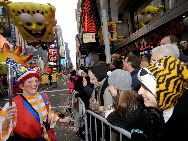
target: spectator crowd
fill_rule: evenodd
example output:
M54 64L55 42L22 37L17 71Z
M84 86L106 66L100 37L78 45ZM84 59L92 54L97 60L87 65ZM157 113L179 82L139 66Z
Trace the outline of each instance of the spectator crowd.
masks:
M130 54L123 58L117 54L112 54L112 62L108 64L104 62L100 62L89 67L85 67L82 65L76 70L72 70L70 78L66 81L69 85L69 94L74 91L75 97L80 97L85 104L87 110L90 110L107 119L108 122L115 126L117 126L131 132L131 140L145 141L182 140L186 139L186 133L188 125L188 110L187 106L188 102L188 94L187 87L188 73L187 64L188 60L187 51L187 42L183 41L178 46L176 37L170 35L163 38L160 45L151 50L151 54L146 52L142 57ZM97 140L100 140L101 136L101 122L97 120L97 127L98 131L97 136ZM89 124L92 124L92 138L96 141L95 130L95 125L92 120ZM109 131L106 125L104 125L105 133L105 139L109 141ZM112 139L115 141L120 137L112 130ZM125 140L130 140L126 138Z

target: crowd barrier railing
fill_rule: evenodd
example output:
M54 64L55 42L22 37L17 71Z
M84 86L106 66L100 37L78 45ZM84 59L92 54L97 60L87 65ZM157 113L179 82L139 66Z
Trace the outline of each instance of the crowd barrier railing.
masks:
M123 135L130 139L131 139L131 133L128 131L124 129L111 125L106 119L99 115L95 113L90 110L86 110L85 107L85 105L83 101L79 98L78 97L79 105L79 113L81 118L82 116L83 120L82 122L85 124L85 140L87 141L91 140L92 141L92 137L91 118L93 115L95 122L94 120L95 124L95 128L96 140L97 141L97 120L96 122L97 118L100 122L101 120L102 128L102 141L104 141L104 124L108 125L110 130L110 141L112 141L112 129L116 130L119 133L120 137L120 141L122 141L122 137ZM86 118L89 118L89 131L88 128L88 122L87 124L88 119ZM89 117L86 116L89 115Z

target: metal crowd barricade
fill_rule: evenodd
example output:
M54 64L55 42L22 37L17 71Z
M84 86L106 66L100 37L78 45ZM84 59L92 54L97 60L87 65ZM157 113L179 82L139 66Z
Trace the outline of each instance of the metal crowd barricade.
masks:
M74 94L74 90L71 95L72 95L71 98L71 102L72 106L71 104L72 108L74 105L73 105L75 97Z
M104 128L104 123L109 126L110 130L110 141L112 141L112 131L111 133L112 129L113 129L119 132L120 136L120 141L122 141L122 135L126 136L127 138L131 139L131 133L128 131L124 129L114 126L107 122L107 120L99 115L89 110L85 110L87 111L85 112L89 114L90 122L90 128L89 126L90 130L89 128L90 132L90 138L91 136L90 140L92 141L92 137L91 124L91 117L92 115L95 119L95 125L96 141L97 141L97 126L96 119L100 120L102 125L102 141L104 141L104 133L103 126ZM88 131L89 130L84 131L86 132L86 134L88 134ZM87 117L85 119L87 124ZM86 128L88 127L86 123L85 126L87 126ZM85 140L88 141L88 137L87 139ZM86 113L85 115L87 115ZM87 135L87 137L89 136Z
M95 127L96 141L97 141L97 123L96 121L97 119L101 121L102 127L102 141L104 141L104 129L103 131L104 124L108 125L110 129L110 141L112 141L112 129L117 130L115 131L119 132L120 136L120 141L122 141L122 137L123 135L130 139L131 139L131 133L126 130L123 129L112 125L109 123L108 123L106 119L95 113L90 110L86 110L85 107L85 105L83 101L79 98L78 97L79 105L79 113L81 118L82 118L84 119L79 121L84 122L82 123L81 124L85 123L83 124L85 124L85 140L87 141L91 140L92 141L92 137L91 120L91 116L93 116L95 120ZM90 120L89 126L90 124L89 130L88 130L87 117L88 119L89 118L89 122ZM86 116L88 115L86 114L89 114L89 117ZM89 139L89 135L90 133L90 137Z
M84 118L87 118L85 117L85 113L86 111L84 102L80 99L82 98L77 97L79 98L75 98L74 91L72 91L72 100L71 98L72 102L72 108L74 108L74 104L77 100L79 103L79 115L80 127L83 127L85 123L86 124L88 124L84 122L88 120ZM85 128L85 132L87 130L89 130ZM85 136L88 138L86 134Z

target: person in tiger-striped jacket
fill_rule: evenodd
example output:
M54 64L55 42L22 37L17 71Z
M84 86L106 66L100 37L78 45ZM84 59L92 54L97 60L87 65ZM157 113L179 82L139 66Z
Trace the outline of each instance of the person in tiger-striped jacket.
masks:
M63 119L59 117L58 116L58 115L53 113L51 109L51 107L48 96L47 94L37 92L37 91L39 84L40 77L35 71L30 69L24 68L23 70L18 77L18 81L16 85L20 87L23 91L22 94L17 96L12 99L12 106L9 106L9 102L8 101L0 112L0 141L16 141L29 140L29 139L45 141L57 140L52 131L49 126L57 122L67 122L73 119L67 118Z

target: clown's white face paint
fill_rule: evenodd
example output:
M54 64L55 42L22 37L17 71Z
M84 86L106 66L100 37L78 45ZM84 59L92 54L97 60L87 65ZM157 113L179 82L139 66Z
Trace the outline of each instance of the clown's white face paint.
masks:
M29 78L24 82L24 85L22 86L23 92L24 95L27 96L34 96L36 94L39 84L38 78L34 76Z

